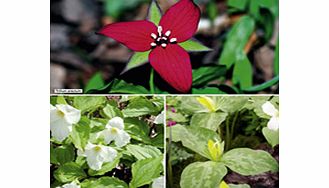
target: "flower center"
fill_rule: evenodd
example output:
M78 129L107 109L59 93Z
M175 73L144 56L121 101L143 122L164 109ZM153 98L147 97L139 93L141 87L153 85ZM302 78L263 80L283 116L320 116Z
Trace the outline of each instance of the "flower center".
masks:
M96 146L95 145L94 150L97 152L101 151L101 147L100 146Z
M57 112L58 116L63 117L65 116L64 112L60 111L62 110L57 110Z
M118 131L117 128L113 127L111 129L111 133L113 134L117 134Z
M163 35L163 30L162 26L158 26L157 34L153 33L151 33L151 38L155 39L154 40L154 42L150 43L151 47L154 48L158 46L161 46L162 48L166 48L169 43L171 43L173 44L177 42L177 38L170 38L171 32L170 30L166 31Z

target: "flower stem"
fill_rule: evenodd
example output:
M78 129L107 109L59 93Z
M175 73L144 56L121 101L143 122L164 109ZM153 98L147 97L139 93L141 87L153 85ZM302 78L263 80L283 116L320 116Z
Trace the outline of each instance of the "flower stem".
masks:
M171 150L172 136L171 127L169 127L169 140L168 145L167 149L168 147L167 153L168 157L167 160L168 158L167 164L168 162L167 167L167 172L168 176L166 177L168 177L169 187L173 188L173 174L172 170L171 157Z
M231 127L230 138L230 140L232 140L234 135L235 127L239 113L240 112L236 112L233 119Z
M230 124L229 117L228 115L225 123L226 123L225 141L225 151L228 151L230 147Z
M151 68L150 77L149 84L150 86L150 90L151 94L155 94L154 79L154 70L155 69Z

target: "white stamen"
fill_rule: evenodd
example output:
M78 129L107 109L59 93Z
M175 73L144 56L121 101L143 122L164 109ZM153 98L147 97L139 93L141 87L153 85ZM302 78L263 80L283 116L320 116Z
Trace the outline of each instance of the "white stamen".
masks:
M157 37L157 35L153 33L151 33L151 37L154 39L158 38Z
M156 43L152 42L151 45L153 47L157 46L156 45Z
M172 43L177 41L177 38L171 38L170 41Z
M161 39L162 38L157 38L158 43Z
M169 37L171 33L172 32L168 30L165 34L168 38Z
M158 33L160 37L162 34L162 26L158 26Z
M161 45L164 49L167 45L166 43L162 43Z
M163 40L167 40L167 37L162 37Z

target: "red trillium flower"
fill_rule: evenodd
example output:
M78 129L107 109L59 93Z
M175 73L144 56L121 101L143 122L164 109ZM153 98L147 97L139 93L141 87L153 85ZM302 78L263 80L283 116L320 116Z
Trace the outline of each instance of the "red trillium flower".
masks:
M189 54L178 44L190 39L196 31L200 17L200 10L193 0L181 0L168 9L162 17L158 26L147 20L125 22L110 24L101 29L99 33L106 36L114 39L123 44L134 51L141 52L151 50L149 57L149 61L151 65L159 74L159 75L173 87L179 91L185 93L190 90L192 83L192 69Z

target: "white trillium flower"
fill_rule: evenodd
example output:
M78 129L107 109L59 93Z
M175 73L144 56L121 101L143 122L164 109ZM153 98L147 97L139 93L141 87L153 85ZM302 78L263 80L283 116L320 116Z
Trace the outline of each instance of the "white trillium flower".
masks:
M271 117L267 125L268 128L272 130L277 131L279 128L279 111L275 108L273 104L268 101L266 102L262 105L262 109L264 113L270 116L271 116Z
M152 187L153 188L164 188L165 187L164 184L164 176L161 176L153 180Z
M106 128L106 129L100 132L99 135L99 136L103 136L104 138L105 143L108 144L112 141L114 140L117 147L122 147L129 143L130 141L130 135L126 132L124 130L124 123L122 118L118 117L114 117L107 123Z
M77 185L77 183L73 182L69 183L68 183L62 186L56 188L80 188L80 185Z
M55 106L51 105L50 108L50 128L52 133L52 137L59 141L63 141L64 139L68 137L68 136L72 130L72 125L78 123L81 117L80 110L76 109L73 107L69 105L62 104L58 104Z
M154 121L155 124L164 124L164 118L165 112L163 111L157 116L156 117Z
M111 147L109 146L97 145L90 143L88 143L85 148L84 151L78 150L78 155L86 157L88 166L92 169L95 170L100 170L102 167L103 163L110 162L112 162L115 158L117 155L117 151Z

